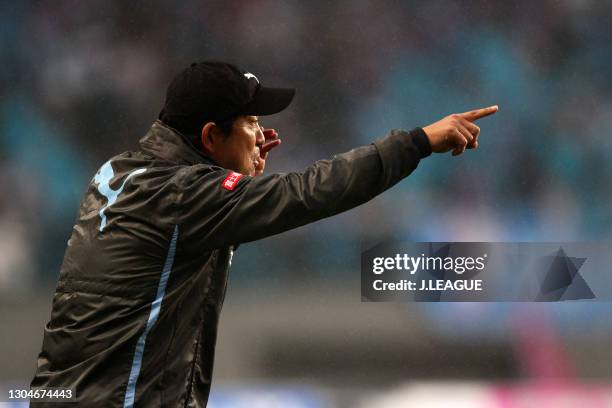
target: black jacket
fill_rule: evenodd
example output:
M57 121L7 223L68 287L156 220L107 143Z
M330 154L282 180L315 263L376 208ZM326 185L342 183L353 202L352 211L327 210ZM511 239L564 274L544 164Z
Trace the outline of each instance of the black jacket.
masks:
M272 174L255 177L242 176L216 165L196 150L181 134L157 120L140 143L142 150L119 154L103 165L92 180L81 203L77 221L68 244L53 301L51 318L45 328L43 342L32 387L71 387L82 407L205 407L210 390L217 327L233 251L238 244L277 234L358 206L394 185L413 171L421 158L432 152L423 129L417 128L410 132L395 130L374 143L316 163L301 173ZM33 402L32 407L46 405Z

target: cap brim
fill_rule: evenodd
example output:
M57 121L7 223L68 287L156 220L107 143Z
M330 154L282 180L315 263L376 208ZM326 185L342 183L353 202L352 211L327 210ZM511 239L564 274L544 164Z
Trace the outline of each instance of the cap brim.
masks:
M295 89L283 88L274 88L260 87L257 91L254 98L245 108L244 114L251 115L269 115L277 113L285 109L291 102L295 94Z

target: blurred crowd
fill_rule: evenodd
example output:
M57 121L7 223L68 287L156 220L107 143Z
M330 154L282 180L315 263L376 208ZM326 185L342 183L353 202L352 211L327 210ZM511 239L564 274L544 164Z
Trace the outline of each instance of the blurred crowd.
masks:
M212 59L228 60L256 74L266 84L297 87L295 103L284 113L260 120L265 127L276 127L284 143L271 154L267 171L299 171L315 161L372 141L392 128L423 126L451 113L499 103L499 114L483 120L480 148L457 158L435 156L424 160L412 176L370 203L341 216L293 231L283 237L241 246L232 272L235 285L255 282L272 285L324 275L327 280L358 273L361 246L393 239L416 241L582 241L610 239L612 120L612 3L592 0L494 1L270 1L55 1L3 2L0 18L0 93L0 288L10 289L54 282L84 189L98 167L112 155L135 148L163 106L165 89L172 76L193 61Z

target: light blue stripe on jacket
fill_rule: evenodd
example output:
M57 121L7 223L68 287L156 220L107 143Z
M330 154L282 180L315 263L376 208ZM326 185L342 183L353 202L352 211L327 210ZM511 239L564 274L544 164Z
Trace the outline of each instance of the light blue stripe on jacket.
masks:
M132 408L134 404L137 382L141 368L147 335L156 322L159 315L162 301L165 294L166 287L172 268L176 251L178 235L178 226L175 226L158 286L156 297L152 304L146 327L137 342L130 374L127 386L124 402L124 408Z

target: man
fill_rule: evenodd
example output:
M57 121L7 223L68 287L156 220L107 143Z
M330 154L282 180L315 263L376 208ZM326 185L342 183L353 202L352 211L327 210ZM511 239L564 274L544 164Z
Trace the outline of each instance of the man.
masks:
M281 143L275 130L264 130L258 122L258 116L276 113L289 106L295 90L263 87L256 76L223 62L194 63L175 78L168 88L164 110L140 144L140 151L122 153L106 162L95 175L85 195L65 255L54 299L51 318L45 329L43 344L31 388L68 387L74 390L81 407L205 407L210 390L217 325L233 251L239 244L273 235L348 210L373 198L413 172L420 160L433 152L453 151L454 156L478 145L479 128L472 121L496 112L497 106L448 117L426 127L409 131L395 130L372 144L316 163L301 173L262 175L269 151Z

